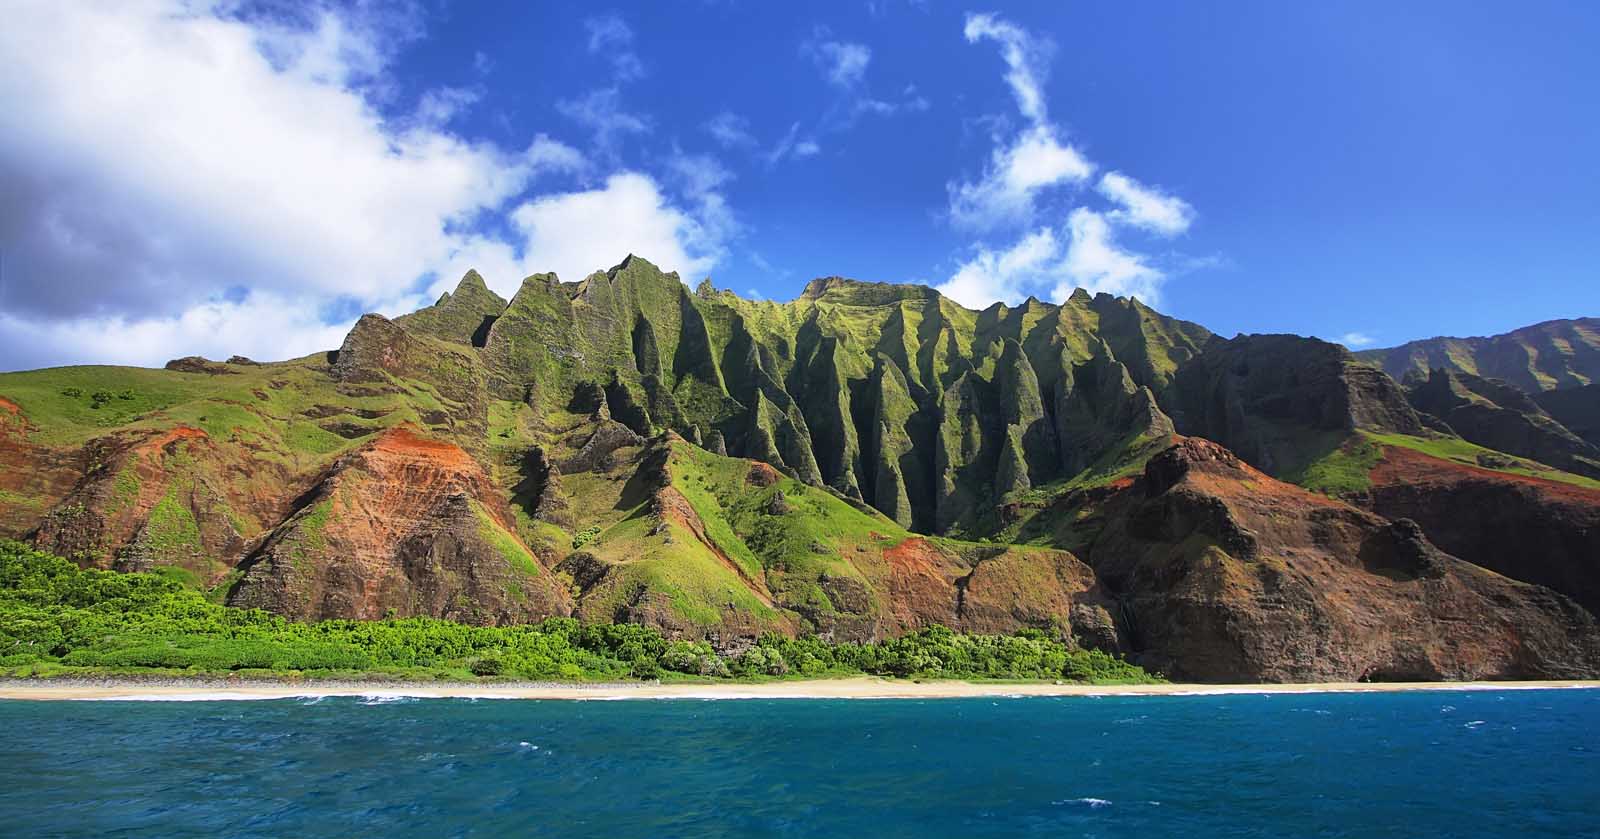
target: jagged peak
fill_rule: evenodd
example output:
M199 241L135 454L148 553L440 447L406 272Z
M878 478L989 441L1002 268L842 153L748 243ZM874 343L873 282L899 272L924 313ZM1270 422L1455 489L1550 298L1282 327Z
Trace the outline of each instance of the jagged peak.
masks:
M479 291L488 292L489 290L485 281L476 269L468 269L458 283L454 293L459 294L465 291Z
M507 305L507 309L513 308L528 295L548 295L552 290L563 286L555 272L545 272L530 275L524 278L516 291Z
M642 257L629 253L620 263L603 273L608 277L613 279L623 273L640 273L660 275L677 280L678 276L677 272L665 272L657 265Z

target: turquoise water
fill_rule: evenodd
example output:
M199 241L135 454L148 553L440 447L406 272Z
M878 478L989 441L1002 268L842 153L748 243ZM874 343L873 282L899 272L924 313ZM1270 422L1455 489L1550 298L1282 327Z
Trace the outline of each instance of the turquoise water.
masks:
M523 836L678 837L765 836L891 837L1132 836L1423 836L1600 835L1600 690L936 700L795 700L571 702L335 699L226 702L0 702L0 836Z

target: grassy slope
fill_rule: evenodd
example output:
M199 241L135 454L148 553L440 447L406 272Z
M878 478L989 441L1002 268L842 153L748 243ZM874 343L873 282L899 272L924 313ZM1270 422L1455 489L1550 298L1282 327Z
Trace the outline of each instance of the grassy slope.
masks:
M1514 475L1535 477L1600 490L1600 481L1568 473L1528 460L1514 457L1453 437L1425 437L1364 431L1350 436L1332 435L1319 454L1300 469L1285 475L1285 479L1311 490L1337 496L1362 492L1371 487L1369 475L1382 458L1383 448L1389 446L1409 449L1441 459Z

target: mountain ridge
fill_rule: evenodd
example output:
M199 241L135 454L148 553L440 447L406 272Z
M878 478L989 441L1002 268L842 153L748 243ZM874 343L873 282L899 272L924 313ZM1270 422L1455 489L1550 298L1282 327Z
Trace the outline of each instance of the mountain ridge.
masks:
M769 631L871 641L937 622L981 632L1040 627L1192 677L1270 679L1600 673L1593 632L1600 483L1544 462L1584 444L1534 401L1501 396L1494 422L1548 429L1568 448L1505 443L1453 413L1464 437L1424 397L1338 345L1290 335L1219 336L1131 299L1075 292L1066 300L964 309L929 287L818 277L792 301L750 301L703 281L695 290L634 255L574 283L535 273L504 300L473 270L432 305L402 317L363 316L337 350L283 362L178 360L164 370L79 367L0 375L0 463L0 529L90 566L168 570L225 601L305 618L423 614L496 624L570 613L589 621L636 621L725 645ZM1445 515L1508 493L1557 548L1526 564L1473 552L1491 534ZM1402 624L1420 641L1432 621L1483 608L1474 598L1497 601L1507 630L1474 651L1411 653L1392 645ZM1328 598L1331 585L1390 615L1387 631L1353 618L1337 642L1313 640L1352 604ZM1310 529L1264 519L1252 496L1274 499ZM1180 578L1205 571L1221 588L1185 602ZM1398 551L1443 572L1399 571L1374 557ZM1404 493L1409 474L1458 474L1423 493ZM1324 651L1286 659L1267 654L1280 641ZM1176 463L1195 476L1175 496L1166 474ZM1265 620L1286 601L1301 620ZM1315 555L1312 578L1288 570ZM1168 619L1191 631L1152 631Z

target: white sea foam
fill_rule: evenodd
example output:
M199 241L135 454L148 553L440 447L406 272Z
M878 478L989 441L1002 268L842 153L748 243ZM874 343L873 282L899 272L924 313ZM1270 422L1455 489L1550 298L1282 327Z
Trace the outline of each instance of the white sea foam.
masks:
M1098 809L1112 805L1112 801L1104 799L1091 797L1081 797L1077 798L1051 802L1056 805L1073 804L1084 805L1092 809Z
M361 695L362 705L376 705L415 702L419 697L398 691L386 691L382 692L365 693Z

